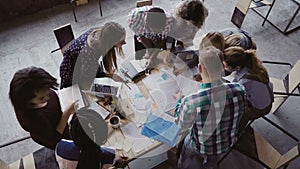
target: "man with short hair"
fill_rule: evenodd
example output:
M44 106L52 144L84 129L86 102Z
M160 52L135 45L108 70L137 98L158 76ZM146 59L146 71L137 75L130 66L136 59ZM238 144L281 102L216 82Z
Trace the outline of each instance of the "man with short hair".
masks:
M135 37L135 43L136 59L142 59L145 53L146 52L141 50L146 49L147 51L145 58L151 60L148 62L154 62L153 58L163 49L169 49L172 47L172 43L173 39L167 36L170 30L170 26L172 23L172 17L168 14L166 14L164 10L158 7L148 6L140 7L134 9L129 13L128 17L128 21L129 27L135 34L134 39ZM148 63L150 67L155 65L155 63Z
M238 129L238 124L244 111L246 100L244 87L237 83L224 83L221 79L224 70L220 58L222 52L214 47L210 46L201 50L199 54L199 61L198 70L202 77L202 81L199 91L179 99L176 109L176 123L180 126L182 133L188 133L185 138L178 164L179 169L188 169L199 168L200 165L207 169L213 169L218 168L217 164L225 152L229 151L237 139ZM201 158L205 158L202 163ZM179 98L182 96L178 95L176 96Z

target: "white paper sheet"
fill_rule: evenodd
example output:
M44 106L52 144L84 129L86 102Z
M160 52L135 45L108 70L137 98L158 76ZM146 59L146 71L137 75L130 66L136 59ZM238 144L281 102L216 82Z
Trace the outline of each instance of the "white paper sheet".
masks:
M123 144L123 149L126 151L125 149L128 149L130 144L131 144L130 141L132 141L132 150L136 153L137 153L143 150L148 148L152 143L151 139L150 139L147 137L140 134L141 132L141 128L137 128L137 127L133 122L129 122L129 123L121 127L122 132L126 138L126 139L124 140L129 139L128 142L129 143Z
M105 109L101 106L95 102L92 102L89 107L90 109L94 110L101 115L103 119L107 119L105 118L111 113Z
M63 111L65 111L74 101L78 100L78 108L81 108L85 106L79 87L76 83L75 85L65 88L62 89L58 91L58 94L62 110Z

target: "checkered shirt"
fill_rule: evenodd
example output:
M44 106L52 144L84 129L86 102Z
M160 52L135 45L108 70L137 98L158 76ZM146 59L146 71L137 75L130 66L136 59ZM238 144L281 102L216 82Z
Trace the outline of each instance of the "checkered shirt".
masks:
M176 118L175 122L180 126L181 130L185 130L190 129L189 133L192 144L198 149L201 154L210 155L217 155L226 152L235 142L237 138L238 124L244 111L245 104L246 100L244 87L237 83L224 83L220 80L212 83L202 83L198 92L189 95L178 101L179 107L176 108Z

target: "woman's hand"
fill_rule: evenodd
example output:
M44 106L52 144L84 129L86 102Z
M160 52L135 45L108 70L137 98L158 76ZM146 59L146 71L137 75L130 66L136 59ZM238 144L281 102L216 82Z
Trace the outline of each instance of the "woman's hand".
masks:
M113 80L117 82L124 82L124 81L119 75L115 74L113 74L112 77Z
M79 106L79 100L77 100L75 101L70 105L69 105L64 113L67 113L69 115L76 113L74 112L78 110Z

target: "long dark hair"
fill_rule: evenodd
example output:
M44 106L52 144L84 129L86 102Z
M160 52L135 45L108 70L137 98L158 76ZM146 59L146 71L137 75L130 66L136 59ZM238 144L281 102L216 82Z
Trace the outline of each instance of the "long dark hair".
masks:
M15 110L15 112L20 112L18 113L24 112L29 108L30 104L30 100L32 100L35 96L35 92L43 88L50 88L56 90L58 86L57 79L50 75L48 72L41 68L35 67L29 67L17 71L14 75L10 83L10 86L9 97L13 106Z
M72 138L77 147L81 150L80 157L77 167L77 169L98 169L101 165L100 161L103 159L101 152L100 146L106 141L107 133L107 128L103 130L106 126L106 124L102 117L98 113L93 110L88 109L84 108L77 111L74 115L71 121L71 132ZM106 133L101 133L102 130Z
M268 83L269 81L269 77L268 73L266 69L262 64L262 62L256 55L256 54L255 50L245 50L241 47L233 46L235 47L230 47L224 50L224 62L226 62L228 66L230 66L233 68L239 66L242 68L247 67L250 73L253 75L257 76L258 80L264 83Z

